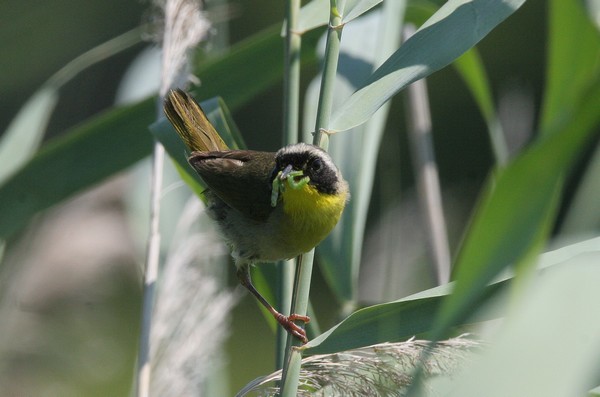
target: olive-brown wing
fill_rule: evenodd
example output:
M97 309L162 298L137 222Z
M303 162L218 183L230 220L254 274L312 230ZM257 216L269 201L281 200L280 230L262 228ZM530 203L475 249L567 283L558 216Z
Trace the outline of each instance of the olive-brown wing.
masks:
M275 153L244 150L235 150L231 151L205 152L193 152L188 160L211 190L228 205L242 213L246 216L257 221L265 221L273 209L271 205L271 185L270 178L275 166Z

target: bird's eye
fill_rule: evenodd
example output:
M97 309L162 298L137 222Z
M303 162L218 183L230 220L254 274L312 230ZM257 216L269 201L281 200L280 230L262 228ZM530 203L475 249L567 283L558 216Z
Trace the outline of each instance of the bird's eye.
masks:
M321 170L323 166L323 164L321 160L317 158L318 159L313 160L311 167L313 170L317 172Z

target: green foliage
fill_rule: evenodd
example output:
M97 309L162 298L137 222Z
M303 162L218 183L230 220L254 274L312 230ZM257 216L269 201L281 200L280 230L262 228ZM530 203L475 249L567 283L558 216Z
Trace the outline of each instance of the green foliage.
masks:
M123 169L149 154L152 140L144 132L153 119L151 99L142 103L117 109L98 117L82 126L77 127L64 136L46 145L16 173L0 187L0 216L3 220L0 226L0 236L6 238L26 225L33 215L51 206ZM108 162L107 153L112 154Z
M600 290L590 281L600 277L598 242L597 238L593 243L591 251L580 253L546 271L534 280L520 296L518 305L513 305L507 313L507 320L494 338L494 342L483 355L467 366L460 378L452 380L444 379L448 383L440 382L440 390L449 391L448 396L472 397L484 395L489 396L583 396L590 389L598 384L598 352L600 348L599 338L589 336L600 334L600 323L598 316L594 316L595 304L600 298Z
M548 0L548 57L536 140L510 160L505 140L493 96L498 84L486 62L486 52L474 46L524 4L525 0L450 0L438 9L432 2L412 1L406 11L406 20L422 25L415 35L388 57L340 59L340 74L347 85L337 91L329 130L343 131L377 118L358 129L331 136L331 148L340 167L357 192L340 227L323 249L325 282L316 284L329 291L315 305L321 324L336 324L301 349L302 356L339 352L384 342L405 340L417 334L440 340L471 324L504 317L505 323L490 337L490 350L483 353L472 371L453 380L441 377L432 384L444 395L547 395L566 396L599 393L597 376L600 330L596 314L599 238L593 238L542 254L553 237L571 238L579 232L598 236L597 190L600 150L596 149L600 120L600 33L580 0ZM376 163L381 142L388 147L383 127L386 117L389 131L400 131L397 109L390 117L375 114L382 105L396 109L390 100L412 82L428 76L453 63L471 96L487 130L495 163L463 234L453 266L453 283L429 289L392 302L380 302L354 310L359 303L360 269L368 259L361 255L362 244L376 222L368 222L369 214L380 214L393 203L379 199L369 207L372 191L401 182L387 175L389 165ZM155 98L108 110L40 145L42 133L55 106L57 91L43 88L36 93L3 136L0 145L0 159L6 166L0 176L0 238L17 236L34 216L138 162L149 154L153 143L147 126L165 146L185 182L199 195L204 189L185 161L184 148L164 122L156 122ZM235 115L236 122L246 112L254 122L268 123L260 114L261 102L284 75L280 26L275 26L250 38L217 57L200 60L193 71L203 81L197 96L199 100L220 96L220 101L202 105L220 113L214 120L220 132L228 131L239 142L238 132L227 108L241 111ZM318 63L315 51L321 31L314 29L326 23L330 1L315 1L306 4L299 18L302 35L301 63L306 71ZM351 26L380 1L349 1L341 21ZM461 161L454 147L435 146L436 153ZM352 65L353 72L366 62L367 74L343 74L344 66ZM262 275L256 275L270 301L275 296ZM588 172L580 190L572 173ZM315 124L308 104L305 130ZM350 307L353 312L338 323L337 315ZM567 214L568 227L561 227L562 213ZM393 267L400 259L389 255L387 260ZM320 312L328 303L334 312ZM251 365L232 358L233 365ZM315 102L309 89L306 103ZM437 120L439 130L444 130L444 120ZM374 182L375 171L381 171L382 177ZM244 330L236 337L249 338L243 325ZM457 142L467 148L471 142ZM434 138L445 138L445 131ZM468 131L469 137L480 132Z
M154 99L149 99L139 103L108 111L71 130L47 145L0 187L0 216L3 220L0 226L0 237L8 237L24 226L33 215L133 164L150 153L152 140L145 132L155 117ZM204 79L202 98L221 95L233 109L239 106L280 80L283 69L278 59L282 44L274 28L240 44L224 56L203 64L196 72ZM303 55L306 63L314 62L314 54L309 51L311 41L307 41ZM261 62L267 62L275 67L265 68ZM110 159L105 158L107 153L111 154Z
M45 88L36 93L21 110L20 114L16 116L0 141L0 159L5 159L4 166L0 171L0 183L2 183L24 164L37 150L42 139L44 128L56 104L58 98L55 91L50 88Z
M443 5L411 38L382 65L371 76L332 116L331 131L343 131L363 123L384 103L394 95L414 81L427 76L449 64L484 38L492 29L518 9L525 0L513 0L501 2L482 1L450 0Z

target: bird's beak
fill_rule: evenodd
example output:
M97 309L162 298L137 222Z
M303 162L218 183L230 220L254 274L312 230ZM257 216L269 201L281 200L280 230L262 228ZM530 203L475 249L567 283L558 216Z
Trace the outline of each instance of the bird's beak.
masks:
M293 171L292 165L287 165L283 170L279 172L276 178L275 177L272 184L271 201L271 206L274 207L276 206L278 201L280 192L284 191L286 180L288 184L292 183L294 187L295 186L293 177L302 174L302 171Z
M293 170L292 165L288 165L278 174L278 178L274 179L279 183L283 182L287 182L288 186L296 190L303 188L310 180L309 176L305 176L303 170ZM281 184L282 189L286 184Z
M289 166L288 164L280 174L279 177L280 181L283 181L287 179L290 175L293 169L292 165L290 164Z

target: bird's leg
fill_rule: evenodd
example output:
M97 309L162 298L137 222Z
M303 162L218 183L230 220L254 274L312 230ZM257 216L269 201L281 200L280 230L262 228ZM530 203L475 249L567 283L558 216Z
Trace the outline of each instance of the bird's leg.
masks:
M280 313L271 305L267 301L255 288L252 283L249 267L248 265L243 265L237 269L237 275L241 284L251 292L259 301L273 316L282 327L288 332L303 342L304 344L308 342L305 330L293 322L300 321L307 323L311 320L308 316L293 314L286 316L284 314Z

